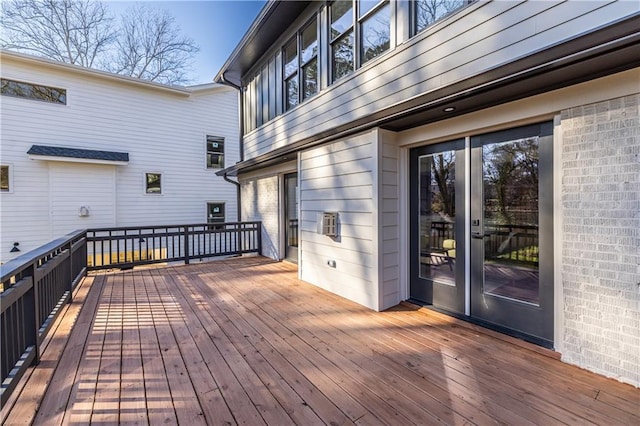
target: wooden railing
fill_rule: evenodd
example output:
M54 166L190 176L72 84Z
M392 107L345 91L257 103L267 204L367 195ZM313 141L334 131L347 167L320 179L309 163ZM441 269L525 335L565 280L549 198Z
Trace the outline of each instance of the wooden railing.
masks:
M251 253L260 253L261 243L261 222L237 222L233 223L153 226L93 229L87 231L88 265L89 270L116 268L122 269L147 264L183 261L188 264L190 260Z
M11 392L28 367L39 360L41 344L47 335L54 320L60 312L63 305L71 300L73 290L87 271L86 230L74 232L34 250L13 259L0 267L2 290L0 294L0 321L2 328L0 339L1 349L0 374L2 382L0 393L1 404L4 405Z
M192 260L248 253L260 253L261 241L261 222L231 223L138 227L108 228L76 231L13 259L0 266L2 285L0 289L0 345L1 406L5 403L26 369L39 361L41 345L64 304L71 301L74 289L88 270L114 268L125 269L140 265L178 261L188 263Z

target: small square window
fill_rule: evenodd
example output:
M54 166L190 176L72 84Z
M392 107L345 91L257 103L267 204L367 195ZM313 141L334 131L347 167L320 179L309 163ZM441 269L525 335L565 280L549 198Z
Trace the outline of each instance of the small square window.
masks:
M220 224L224 224L226 219L225 216L225 203L215 203L207 203L207 223ZM220 229L223 227L212 227L209 229Z
M0 191L3 192L9 192L10 190L10 173L9 166L5 165L1 165L3 166L0 166Z
M207 203L207 223L224 223L225 219L225 203Z
M161 177L162 175L159 173L145 173L145 194L162 194Z
M213 168L217 169L224 168L224 138L220 137L212 136L207 136L207 168Z

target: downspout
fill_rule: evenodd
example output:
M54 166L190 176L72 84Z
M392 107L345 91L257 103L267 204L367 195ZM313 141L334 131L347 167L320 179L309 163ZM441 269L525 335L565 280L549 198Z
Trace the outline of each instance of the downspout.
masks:
M238 114L239 118L239 133L240 137L239 144L239 153L240 161L244 161L244 146L243 142L244 128L244 99L241 87L234 84L225 79L224 72L221 77L221 83L234 88L238 91L239 99L239 110ZM237 221L242 222L241 207L241 186L239 182L230 179L226 173L223 176L224 180L236 186L237 190Z
M241 216L241 186L239 182L229 179L227 174L226 173L223 175L223 179L228 182L236 186L237 190L237 221L240 222L242 221Z
M239 151L240 161L244 161L244 146L243 142L244 128L244 99L241 87L236 85L233 83L226 80L224 72L221 77L221 84L223 84L234 88L238 91L239 95L239 128L240 138Z

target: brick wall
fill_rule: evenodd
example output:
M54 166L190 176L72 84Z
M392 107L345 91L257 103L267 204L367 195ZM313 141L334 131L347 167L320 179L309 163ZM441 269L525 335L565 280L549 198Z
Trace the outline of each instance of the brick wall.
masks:
M563 111L561 116L562 150L562 169L561 184L563 227L562 271L564 326L562 333L562 354L565 361L635 385L640 387L640 117L639 110L640 94Z
M262 221L262 255L276 259L279 259L279 221L278 217L279 211L278 177L274 175L266 177L243 179L240 180L241 187L242 213L242 219L245 221Z

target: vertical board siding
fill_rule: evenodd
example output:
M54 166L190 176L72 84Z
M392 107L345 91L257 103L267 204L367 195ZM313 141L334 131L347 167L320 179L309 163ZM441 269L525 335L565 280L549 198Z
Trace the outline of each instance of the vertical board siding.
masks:
M400 302L400 286L399 273L400 261L399 257L400 247L399 222L400 207L399 196L400 192L399 171L399 161L400 154L399 149L394 139L395 134L380 130L380 137L381 151L379 172L381 177L379 184L380 214L379 231L380 235L379 239L381 246L379 253L379 261L381 266L380 283L381 287L380 294L380 309L386 309L396 305Z
M300 236L301 252L300 269L302 279L374 309L378 309L377 268L378 261L375 257L374 235L377 231L374 227L374 200L377 190L374 186L374 172L376 165L375 151L376 133L370 132L303 152L300 161ZM318 233L318 216L325 211L339 212L339 237L333 238ZM337 267L331 268L326 264L334 259Z
M91 175L91 168L70 164L30 159L26 153L33 144L122 152L129 153L129 165L108 167L115 168L115 217L90 216L92 226L130 226L205 222L207 202L225 202L227 221L237 220L236 187L214 173L219 170L206 168L206 135L225 137L225 166L235 164L239 159L238 95L235 90L224 87L194 87L192 93L183 95L120 81L87 72L58 68L31 61L3 55L1 67L2 77L67 89L67 106L3 96L1 100L2 120L1 132L2 164L10 164L13 169L13 193L0 193L2 210L2 239L0 247L0 258L5 261L12 257L9 252L14 241L19 242L22 252L32 249L58 236L58 227L54 232L50 213L49 168L68 164L67 194L72 194L79 200L84 194L91 199L88 182L98 178ZM162 195L144 195L144 172L162 172ZM76 216L67 222L64 228L84 226L87 221ZM72 170L78 172L73 180Z
M245 136L244 140L245 156L249 159L297 141L365 117L377 111L460 80L475 76L500 64L504 64L592 29L637 12L637 2L619 2L596 1L586 2L479 2L445 19L363 67L352 76L333 85L299 106Z

